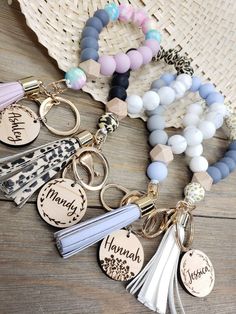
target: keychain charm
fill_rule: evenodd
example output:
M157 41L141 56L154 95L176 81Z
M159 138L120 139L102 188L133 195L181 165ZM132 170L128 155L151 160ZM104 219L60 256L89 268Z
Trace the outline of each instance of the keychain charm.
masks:
M144 260L144 253L142 245L138 238L132 232L127 230L122 229L112 233L105 238L102 242L99 249L99 262L102 269L110 278L119 281L125 281L129 280L138 274L142 268Z
M40 131L40 122L36 113L30 109L24 106L17 104L15 104L6 108L0 113L0 141L8 145L15 146L23 146L29 144L34 141L37 137Z
M215 275L213 266L210 260L206 254L199 250L191 249L183 255L181 260L179 269L181 282L190 294L197 297L204 297L208 295L212 290L214 285L215 279Z

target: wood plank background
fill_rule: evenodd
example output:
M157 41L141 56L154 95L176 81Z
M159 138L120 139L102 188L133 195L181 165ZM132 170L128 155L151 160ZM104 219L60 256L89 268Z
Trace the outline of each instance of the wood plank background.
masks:
M0 313L99 313L151 313L124 289L125 284L108 279L101 271L96 261L97 255L97 246L91 247L82 253L67 260L61 259L54 245L52 234L56 230L42 221L37 212L34 196L21 210L0 194ZM186 313L236 313L236 273L235 268L236 252L235 248L236 236L236 191L235 186L236 172L228 178L215 186L195 212L195 222L196 228L194 246L208 254L214 264L216 275L215 288L211 295L202 299L195 298L180 290ZM32 74L47 82L59 79L64 75L58 70L56 62L48 56L46 49L39 44L35 35L26 25L25 20L16 3L10 8L5 1L0 1L0 81L9 81L19 79ZM145 189L147 181L144 174L148 159L147 133L143 121L126 118L121 123L119 130L109 138L104 148L104 152L111 164L110 182L116 182L132 189ZM183 159L181 155L169 166L169 177L161 187L160 206L166 205L173 206L182 196L183 188L191 176ZM65 96L76 104L81 114L81 128L95 130L98 116L103 113L104 106L83 93L68 91ZM205 145L206 155L212 163L223 154L228 142L221 131L216 137ZM60 125L68 126L72 122L70 114L62 109L51 114L50 119L55 126L60 120ZM97 215L103 212L97 195L89 193L89 205L87 218ZM142 240L147 262L157 248L159 239ZM39 137L30 147L35 147L56 138L42 127ZM14 149L0 144L0 157L25 149ZM111 204L116 205L117 195L110 197Z

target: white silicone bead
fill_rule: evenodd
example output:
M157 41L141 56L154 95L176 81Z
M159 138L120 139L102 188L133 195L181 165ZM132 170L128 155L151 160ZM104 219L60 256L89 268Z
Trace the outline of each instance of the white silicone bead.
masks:
M201 105L202 104L197 103L193 103L189 105L187 111L189 113L193 113L199 115L201 115L203 113L203 109Z
M186 74L181 74L177 76L176 81L178 81L184 84L184 85L187 91L188 90L191 88L192 84L192 77L190 75Z
M144 94L142 99L143 101L143 106L145 110L153 110L158 107L160 103L160 99L158 94L156 92L152 91L149 91Z
M167 106L174 102L175 98L175 92L172 88L168 86L163 86L165 87L161 87L157 92L160 98L160 104L163 106Z
M168 141L168 144L171 148L173 153L175 154L179 154L183 153L186 149L187 145L186 139L181 135L174 135L170 137Z
M214 111L207 113L205 117L205 120L210 121L215 125L216 129L220 128L223 124L224 120L222 114L215 111Z
M175 92L175 98L178 99L182 98L184 95L186 91L186 87L185 86L182 82L178 81L174 81L169 85Z
M201 121L198 125L198 129L202 132L203 136L203 139L209 139L213 137L215 135L216 129L215 125L210 121L205 120Z
M196 125L198 124L200 120L198 115L194 113L188 113L184 116L183 121L183 125L186 127L192 125Z
M137 95L129 95L126 100L128 108L128 113L133 114L137 114L141 112L143 108L143 102L141 97Z
M219 113L222 114L223 117L227 115L228 114L227 109L227 107L222 103L214 103L210 105L209 112L214 112L214 111Z
M187 146L186 151L185 149L185 154L189 157L193 157L200 156L203 152L203 148L202 144L197 144L199 145L191 146Z
M193 126L188 126L188 127L184 129L183 134L186 140L188 145L190 146L194 146L200 144L202 144L201 143L203 139L203 135L201 131L195 127Z
M190 162L189 166L191 171L194 172L205 172L207 170L208 166L208 162L206 158L202 156L195 156L197 157L193 157Z

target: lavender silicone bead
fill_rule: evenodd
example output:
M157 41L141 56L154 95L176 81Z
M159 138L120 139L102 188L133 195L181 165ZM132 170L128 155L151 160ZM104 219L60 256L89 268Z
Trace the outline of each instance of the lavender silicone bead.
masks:
M143 59L143 63L144 65L149 63L152 59L152 51L149 47L145 46L142 46L138 48L137 51L142 55Z
M236 151L234 150L230 150L226 152L224 156L225 157L229 157L232 158L236 163Z
M100 73L105 76L110 76L114 73L116 68L116 64L115 60L112 56L104 55L99 58L98 63L99 63L101 67L100 68Z
M206 101L207 105L209 105L209 106L214 103L223 103L224 101L224 97L221 93L217 92L212 92L214 93L211 93L207 96Z
M229 146L228 149L231 150L236 150L236 140L234 141L232 141Z
M148 47L152 50L153 56L154 56L158 53L160 49L160 45L159 45L158 41L157 41L153 39L147 39L146 41L145 39L144 45Z
M116 64L116 72L120 73L124 73L128 71L130 68L130 60L128 56L127 55L127 54L121 52L121 53L116 54L114 57Z
M145 35L145 38L146 40L151 39L153 39L159 42L160 44L161 40L161 35L159 31L155 30L151 29L153 30L149 30Z
M236 163L235 162L232 158L229 157L225 157L221 159L220 162L225 163L228 167L230 172L234 171L236 167Z
M94 49L92 48L87 48L83 50L82 49L80 56L80 60L81 62L86 61L90 59L95 60L93 61L97 61L99 58L98 52Z
M84 27L83 32L82 30L81 38L90 37L92 37L98 40L99 36L99 34L97 30L93 27L89 26L85 26L87 27Z
M100 19L104 27L109 23L109 16L107 12L105 11L107 10L101 9L99 10L97 10L94 15L94 17L96 17Z
M149 131L153 131L158 129L163 130L165 127L165 120L164 116L160 115L152 115L152 116L148 118L147 123L147 127Z
M118 19L119 15L119 10L118 6L114 3L110 3L106 5L104 9L105 9L105 10L108 14L111 21L116 21Z
M147 13L142 9L134 9L134 10L132 18L133 24L134 22L137 26L141 27L144 22L147 18Z
M83 50L87 48L92 48L96 50L97 52L99 48L98 42L95 38L91 37L85 37L81 40L80 44L81 50Z
M79 68L71 68L70 70L66 72L65 77L66 83L68 87L73 89L78 90L82 88L85 85L86 81L86 76L83 70Z
M201 85L201 79L199 77L195 76L193 76L192 79L192 85L190 89L191 92L197 92L199 89Z
M221 172L220 171L217 167L213 166L209 166L211 167L208 167L207 172L212 178L213 180L213 184L215 184L219 182L222 178Z
M130 68L131 70L135 70L139 69L142 65L143 63L143 59L142 55L139 51L135 50L132 50L128 52L127 55L129 57L130 61Z
M213 84L209 83L204 83L206 84L202 84L199 89L199 93L202 98L206 99L209 94L213 92L215 92L215 88Z
M150 145L154 147L155 145L159 144L166 145L167 141L168 141L168 137L167 133L163 130L155 130L151 132L149 136L149 141Z
M131 21L134 10L134 9L131 5L123 3L122 2L119 6L119 20L123 22L127 22Z
M99 33L101 32L103 28L103 24L100 19L95 16L90 18L89 18L86 23L85 25L88 26L94 27L98 32Z
M222 162L218 162L214 164L214 167L218 168L220 170L222 177L222 179L226 178L229 175L230 171L228 166L226 166L228 165Z
M166 165L164 163L156 161L157 162L153 162L148 166L147 170L147 174L150 180L156 180L160 182L161 182L166 178L168 174L168 170Z
M177 76L171 73L166 73L162 75L161 75L160 79L164 81L166 84L167 85L168 85L173 81L174 81L176 77Z

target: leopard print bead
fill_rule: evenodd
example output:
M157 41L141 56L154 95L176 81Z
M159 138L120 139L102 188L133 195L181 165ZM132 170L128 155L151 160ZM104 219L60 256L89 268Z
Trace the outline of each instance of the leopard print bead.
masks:
M195 182L191 182L185 187L184 192L185 196L185 200L190 203L193 204L200 201L204 199L205 194L205 190L204 189L199 183Z
M117 118L111 113L107 112L107 113L101 116L98 121L98 126L100 129L104 129L105 128L108 133L112 133L113 132L118 128L119 124L119 122Z
M157 54L153 59L153 61L158 61L164 58L166 52L165 51L163 47L161 45L160 48Z
M167 50L164 56L164 59L167 64L171 65L175 64L175 63L179 57L178 52L174 49L170 49L168 50Z

